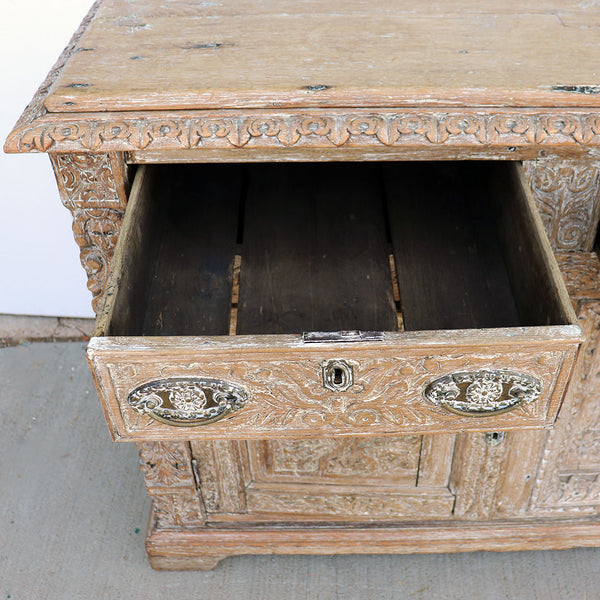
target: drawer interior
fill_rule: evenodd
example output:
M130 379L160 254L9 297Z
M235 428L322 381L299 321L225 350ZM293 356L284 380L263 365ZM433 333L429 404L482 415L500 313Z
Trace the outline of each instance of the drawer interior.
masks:
M552 265L548 263L520 178L520 164L499 162L324 163L152 165L141 167L133 194L140 196L131 232L110 322L103 334L152 336L169 335L193 336L354 330L377 331L459 329L555 325L573 322L557 289Z

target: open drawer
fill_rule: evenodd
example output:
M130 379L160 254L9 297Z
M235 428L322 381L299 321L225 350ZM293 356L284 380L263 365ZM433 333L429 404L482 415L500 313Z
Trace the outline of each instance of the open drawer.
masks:
M571 304L518 163L410 163L155 165L138 168L95 333L88 347L88 358L114 439L165 439L252 438L506 430L551 426L557 415L582 337Z

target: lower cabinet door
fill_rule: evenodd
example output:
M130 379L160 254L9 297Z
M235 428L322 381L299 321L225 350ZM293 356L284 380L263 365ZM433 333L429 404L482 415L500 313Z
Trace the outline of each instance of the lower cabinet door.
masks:
M199 476L201 492L209 522L239 521L262 522L305 521L347 522L351 521L370 522L443 519L452 516L455 499L450 487L453 451L456 435L405 435L400 436L248 441L194 441L191 445Z

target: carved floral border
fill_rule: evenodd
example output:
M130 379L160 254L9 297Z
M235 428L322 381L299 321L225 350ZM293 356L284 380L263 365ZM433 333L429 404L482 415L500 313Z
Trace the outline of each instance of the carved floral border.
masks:
M296 147L321 148L382 146L387 147L427 147L445 145L464 147L499 146L505 147L591 145L600 145L600 114L591 112L548 112L515 110L442 112L433 110L406 111L358 109L344 110L314 109L306 112L238 111L199 111L149 115L140 113L79 114L75 117L64 115L43 116L15 129L8 139L5 148L6 152L82 152L131 151L151 149L236 148L255 148Z

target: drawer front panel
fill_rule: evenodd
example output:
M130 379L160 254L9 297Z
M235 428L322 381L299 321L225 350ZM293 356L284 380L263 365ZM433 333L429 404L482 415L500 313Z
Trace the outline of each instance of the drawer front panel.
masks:
M545 343L537 347L518 342L489 344L432 345L420 340L399 341L408 334L386 334L386 341L349 344L303 344L294 336L244 336L218 341L213 338L166 338L155 340L108 338L92 340L88 357L97 380L114 436L123 439L157 439L177 437L188 439L230 438L247 439L320 435L483 431L544 427L554 422L579 344L575 341ZM240 401L215 419L197 419L183 424L180 418L167 419L164 412L154 413L152 402L139 403L139 391L170 383L175 391L190 381L219 382L222 389L239 390ZM202 400L174 396L173 405L199 409ZM352 378L346 373L324 375L324 365L345 365ZM164 406L168 404L168 393L163 393Z

